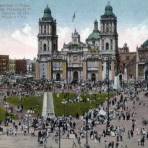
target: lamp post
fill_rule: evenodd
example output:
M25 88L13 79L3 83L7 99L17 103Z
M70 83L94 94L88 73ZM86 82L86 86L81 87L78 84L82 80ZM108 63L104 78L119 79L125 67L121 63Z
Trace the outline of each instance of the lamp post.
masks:
M107 87L107 95L108 93L107 97L108 95L107 100L107 119L106 132L108 132L108 129L110 125L109 111L109 78L110 64L110 59L108 56L106 63L106 73Z
M86 127L85 125L86 131L86 143L85 147L87 148L91 148L90 147L88 143L88 115L86 115Z
M60 129L61 123L60 119L58 124L59 132L59 148L61 148L61 132Z
M134 84L135 92L135 97L137 97L137 88L136 77L135 80Z

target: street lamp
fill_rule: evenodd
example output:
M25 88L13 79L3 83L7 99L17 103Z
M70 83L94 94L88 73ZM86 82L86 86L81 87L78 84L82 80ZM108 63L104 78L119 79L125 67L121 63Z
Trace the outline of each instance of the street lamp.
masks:
M107 95L108 93L107 97L108 95L107 100L107 119L106 132L108 132L108 129L110 125L109 111L109 76L110 66L110 62L111 62L109 57L108 56L106 63L106 73L107 87Z
M86 116L86 126L85 124L86 132L86 143L85 147L87 148L91 148L90 147L88 143L88 113Z
M61 128L61 123L60 118L58 122L59 135L59 148L61 148L61 133L60 126Z

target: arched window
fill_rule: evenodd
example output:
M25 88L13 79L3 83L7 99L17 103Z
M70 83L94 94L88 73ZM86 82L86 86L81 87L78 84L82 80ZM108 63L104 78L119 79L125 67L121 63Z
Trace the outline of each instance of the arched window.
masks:
M106 28L106 32L109 32L109 25L107 23Z
M120 73L119 77L120 83L122 80L122 75Z
M102 39L102 50L104 50L104 39Z
M53 49L56 50L56 43L53 44Z
M44 51L46 51L46 44L44 44L43 47Z
M106 50L109 50L109 43L106 43Z
M46 25L44 25L44 34L46 34Z
M42 79L45 79L45 74L43 72L42 77Z
M111 51L113 48L113 40L112 39L110 40L111 44Z

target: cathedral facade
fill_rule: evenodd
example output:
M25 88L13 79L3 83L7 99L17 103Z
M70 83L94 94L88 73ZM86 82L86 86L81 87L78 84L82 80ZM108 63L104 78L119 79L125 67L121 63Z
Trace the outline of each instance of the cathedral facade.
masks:
M38 46L38 52L36 64L36 79L46 79L50 81L62 81L66 83L76 82L91 81L102 81L106 79L108 74L110 80L114 80L117 60L118 44L117 22L117 18L113 12L113 8L110 4L106 4L105 11L103 15L101 15L100 22L100 29L98 26L98 22L96 19L94 22L94 27L92 33L87 37L85 44L81 40L80 35L76 29L74 31L71 36L71 42L64 44L62 49L58 51L58 40L56 20L52 17L50 8L48 6L44 9L44 13L43 17L39 19L39 23Z

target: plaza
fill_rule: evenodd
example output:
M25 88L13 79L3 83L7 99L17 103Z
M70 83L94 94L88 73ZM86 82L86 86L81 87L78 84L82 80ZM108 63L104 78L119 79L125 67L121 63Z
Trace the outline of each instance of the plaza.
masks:
M142 132L143 131L145 135L146 140L144 146L142 146L146 148L148 143L147 138L147 124L145 125L143 124L143 120L148 118L147 113L148 109L148 105L147 96L145 96L145 92L143 91L141 92L139 88L138 94L134 99L129 97L126 92L122 93L123 97L124 98L128 97L127 98L126 110L120 111L116 111L119 113L130 112L131 119L127 119L129 120L123 118L122 114L118 115L118 114L110 121L110 125L113 125L114 127L118 127L110 136L106 135L106 136L102 134L104 130L105 128L106 130L106 124L97 123L97 121L95 121L95 125L92 129L90 128L88 131L88 142L90 146L95 148L99 147L104 148L106 144L108 146L110 142L114 141L115 146L116 142L119 132L117 135L116 131L118 128L125 131L122 134L122 138L121 142L119 139L119 147L137 148L141 147L141 143L140 140ZM58 125L56 124L53 132L51 132L51 127L46 125L46 129L42 129L43 131L48 129L48 136L47 140L48 141L43 144L41 144L37 142L38 136L38 131L40 130L35 129L34 135L31 134L34 127L30 127L30 133L26 133L25 136L19 125L16 136L13 132L13 131L8 134L9 135L6 134L8 129L13 129L13 128L9 122L9 126L4 126L4 130L2 134L0 136L0 143L3 148L16 148L20 146L21 144L24 148L45 147L50 147L57 148L59 147L58 132ZM81 116L79 119L72 117L74 118L68 117L61 117L61 119L65 123L69 124L69 119L71 122L75 122L76 126L77 127L70 129L75 131L73 134L73 132L67 137L67 133L63 128L63 124L61 127L61 133L60 146L65 148L76 147L85 147L86 140L85 133L86 135L85 130L82 129L82 127L85 127L85 120ZM116 108L119 100L120 103L121 95L117 95L119 96L116 96L117 102L117 104L115 102L115 105L110 104L110 110L117 110L114 108ZM133 120L135 120L135 127L133 137L131 135L130 138L128 133L131 129ZM101 137L99 141L94 134L92 137L91 133L93 131L97 131L99 137L100 136ZM89 126L91 127L92 126L91 122L95 119L93 116L89 119ZM78 142L78 138L74 137L75 133L78 137L80 131L81 143ZM107 104L107 102L104 102L103 106L105 107ZM114 99L114 96L111 100L111 103ZM140 99L136 99L137 96ZM56 120L56 116L54 120L55 122Z
M35 73L30 75L25 75L27 70L25 60L16 60L15 65L12 60L11 66L8 64L9 56L2 56L1 62L1 73L0 94L0 148L90 148L148 148L148 80L148 68L147 55L148 41L146 41L139 47L137 47L136 52L130 53L127 44L124 44L123 48L118 47L118 27L117 17L108 1L100 18L100 28L97 18L94 22L94 26L92 31L85 40L85 42L81 42L81 36L76 27L71 35L71 40L63 44L62 50L58 48L58 37L57 30L58 24L49 6L46 6L38 22L38 52L34 67ZM3 71L9 67L14 68L14 64L16 67L16 73ZM34 69L29 61L28 67ZM75 18L75 13L72 19L72 22Z

